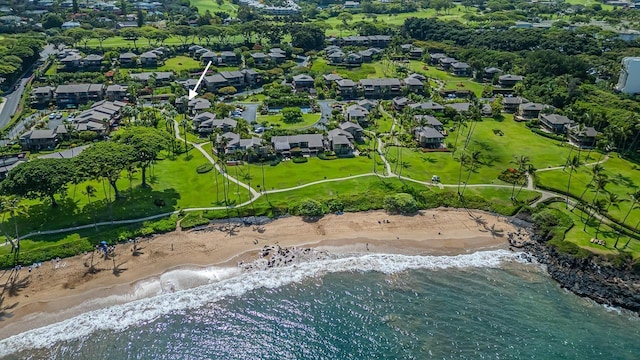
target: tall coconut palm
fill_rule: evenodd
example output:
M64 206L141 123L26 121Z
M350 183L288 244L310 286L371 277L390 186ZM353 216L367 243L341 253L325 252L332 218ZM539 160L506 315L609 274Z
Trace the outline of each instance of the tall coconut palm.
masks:
M590 181L585 187L585 188L582 193L578 199L578 201L571 210L573 211L577 207L579 203L583 201L584 196L588 190L592 187L592 184L596 177L603 172L604 168L601 164L596 164L591 168L591 172L592 176Z
M589 210L589 215L585 221L584 222L583 231L586 231L586 227L589 222L591 219L596 217L596 215L600 215L600 218L604 217L604 213L607 207L605 199L594 199L594 201L587 207L591 210Z
M95 197L97 190L94 186L90 185L86 185L85 190L81 192L88 197L88 204L92 211L92 219L95 227L96 222L95 219L95 209L92 208L92 198Z
M573 155L575 156L568 158L566 163L565 166L570 168L569 169L569 174L566 193L566 207L568 210L569 204L569 198L571 181L573 172L580 166L580 162L579 155L577 156Z
M460 188L461 186L461 179L463 167L464 169L470 160L469 156L466 152L462 152L458 158L459 163L459 172L458 181L457 192L460 198L462 196Z
M14 252L14 261L16 264L19 258L20 244L20 240L18 220L18 216L26 214L26 206L21 202L21 198L14 196L8 196L0 198L0 210L3 214L3 224L6 216L9 215L13 221L15 235L13 237L3 230L5 237L12 247L11 252Z
M608 177L604 174L600 174L599 176L595 178L592 186L595 192L594 197L592 201L592 205L594 205L597 201L601 200L598 197L601 191L606 191L606 186L607 186L609 182ZM588 215L586 222L590 221L591 216L592 215L588 213L587 215ZM582 213L581 215L581 221L582 219Z
M514 155L514 159L510 163L514 164L518 173L517 179L513 182L512 187L511 199L514 200L515 187L518 181L525 177L525 183L526 181L526 176L524 176L530 164L530 160L528 156L524 155Z
M631 204L621 223L624 226L628 217L632 211L633 210L637 208L637 205L640 200L640 190L638 190L633 193L629 194ZM621 234L620 232L619 232L616 238L616 243L615 241L614 247L617 247Z
M467 171L468 171L466 180L463 187L461 196L463 197L471 175L472 173L477 171L481 164L482 155L481 151L475 150L477 151L474 151L470 154L469 159L467 166Z
M607 205L604 211L604 215L605 214L609 213L610 208L613 207L619 209L621 203L627 201L626 199L621 198L616 194L612 192L607 193L608 197L606 199ZM595 236L597 239L603 220L604 220L604 216L600 216L600 220L597 227ZM617 244L613 246L615 247Z
M525 164L526 168L524 171L525 177L525 181L521 183L521 184L518 191L513 199L517 199L519 195L523 189L525 185L528 185L528 181L530 177L532 181L536 181L536 171L535 167L531 164Z
M189 125L188 119L184 118L180 121L180 126L182 126L184 133L184 141L186 153L186 158L189 159L189 150L187 140L187 128Z
M632 237L631 233L628 237L627 241L624 246L623 249L626 249L630 242L632 238ZM640 220L639 220L634 227L632 233L635 233L640 225Z

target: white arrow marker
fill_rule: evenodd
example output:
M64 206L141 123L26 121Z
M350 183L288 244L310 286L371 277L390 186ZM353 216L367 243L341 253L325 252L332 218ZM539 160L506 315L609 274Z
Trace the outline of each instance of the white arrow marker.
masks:
M209 61L204 71L201 75L194 88L195 89L189 89L189 93L188 98L190 100L197 96L198 94L197 90L206 74L209 68L212 63L213 62Z

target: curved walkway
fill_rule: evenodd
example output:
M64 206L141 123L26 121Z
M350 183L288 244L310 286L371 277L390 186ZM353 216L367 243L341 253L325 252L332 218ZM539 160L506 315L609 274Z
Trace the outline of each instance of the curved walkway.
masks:
M423 181L395 174L391 171L391 166L384 155L384 148L382 140L378 138L378 144L377 151L385 165L386 174L370 173L361 174L338 178L320 180L289 188L268 190L259 192L248 185L227 174L223 170L206 150L202 148L204 144L198 144L187 141L190 144L204 155L214 166L218 172L231 181L248 190L251 194L251 198L244 202L236 205L226 206L191 208L182 209L135 219L107 221L60 229L40 231L34 232L20 236L20 240L33 236L55 234L86 229L99 226L132 224L156 219L173 215L184 212L220 210L243 207L249 205L259 199L262 195L280 193L297 190L307 187L325 183L336 182L372 176L383 178L398 178L402 180L409 181L427 186L436 186L442 189L446 187L457 187L457 184L447 184L435 183L428 181ZM527 173L528 181L527 189L533 191L539 192L542 196L530 205L535 206L540 202L555 197L563 198L563 196L554 192L536 189L533 184L532 178ZM511 188L511 185L493 184L470 184L466 187L473 188L481 188L485 187L502 188ZM175 135L178 140L184 141L180 134L179 124L174 119L174 125ZM606 162L607 157L596 163ZM575 200L569 199L570 204L575 204ZM598 214L594 215L599 218ZM586 165L594 165L595 163Z

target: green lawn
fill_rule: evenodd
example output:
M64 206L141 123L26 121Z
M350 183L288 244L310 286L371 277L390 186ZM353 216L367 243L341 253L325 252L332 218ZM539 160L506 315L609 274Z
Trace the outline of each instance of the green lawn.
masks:
M238 6L232 4L228 1L223 1L222 5L218 5L218 3L214 0L189 0L190 4L197 7L200 14L204 14L208 10L213 14L216 12L225 12L231 15L231 16L235 16L237 12Z
M192 149L189 153L191 158L186 160L186 154L173 159L160 160L147 171L149 188L140 187L140 172L134 173L130 182L125 171L118 182L118 187L122 194L123 198L111 203L105 200L114 194L108 184L96 181L91 181L69 186L67 197L59 200L59 206L55 208L38 200L24 200L28 208L26 215L18 217L20 233L24 234L32 231L62 228L93 223L94 216L97 221L104 221L137 218L189 207L202 207L217 206L224 199L222 186L216 187L216 178L222 184L222 176L215 171L198 175L195 168L208 162L199 151ZM249 200L249 192L241 188L239 198L233 186L229 195L232 204ZM89 206L89 200L83 192L87 185L91 185L98 189ZM6 229L13 228L13 222L6 219L1 225ZM155 199L162 199L166 205L160 208L154 204Z
M597 238L606 242L606 246L596 244L589 242L595 236L599 221L594 218L588 223L584 231L584 222L580 220L581 211L577 210L572 212L565 209L564 203L553 203L550 207L560 210L572 218L574 225L565 235L565 241L573 242L579 246L597 254L615 254L619 252L614 246L616 241L617 235L610 227L604 224L601 227ZM632 239L625 250L633 252L634 257L640 256L640 241ZM617 248L622 249L628 240L628 236L621 236Z
M640 173L638 165L617 157L614 153L610 159L602 164L604 168L604 172L608 177L610 181L605 188L606 191L616 194L623 199L629 199L628 194L637 190L640 185ZM563 191L567 189L569 170L559 170L540 172L537 174L538 182L546 187ZM579 198L591 180L591 171L592 167L581 166L572 175L570 192L574 198ZM620 204L618 208L612 206L609 210L609 216L617 221L621 221L626 215L632 203L629 200ZM640 220L640 208L631 212L626 221L627 226L634 227ZM595 192L591 188L584 194L584 200L591 202L595 196ZM592 159L587 162L593 162L602 155L594 152L591 155ZM608 196L601 191L599 197L606 199Z
M284 161L275 166L265 163L264 170L265 185L267 190L288 188L320 180L338 178L367 173L373 173L373 160L366 157L344 158L332 160L322 160L315 157L310 157L307 163L295 163L291 161ZM250 170L252 186L257 189L258 185L262 186L262 167L258 164L245 165L239 167L241 180L247 182L249 179L248 175ZM230 168L229 172L233 174L234 170Z
M420 18L436 18L443 20L457 20L461 22L465 22L462 16L468 13L476 13L475 8L471 8L467 11L463 6L459 5L447 12L436 13L435 9L428 8L419 10L419 11L396 14L379 14L376 16L375 21L391 25L402 25L407 18L415 17ZM325 20L319 20L317 21L331 26L331 28L326 31L326 36L341 36L341 31L336 27L343 22L335 16ZM364 16L364 14L354 14L352 19L348 24L354 24L362 21L369 22L373 22L374 19ZM342 36L354 35L356 32L348 30L342 30Z
M257 122L260 123L268 122L270 126L274 126L278 128L285 129L300 129L307 128L315 124L320 119L321 115L320 113L303 113L302 115L303 121L298 123L290 124L282 122L282 114L264 115L257 115Z
M482 152L482 166L470 176L469 183L504 183L498 179L498 175L506 169L516 165L509 163L514 160L514 155L527 155L536 169L563 165L571 149L568 145L534 134L522 123L515 122L511 115L505 115L503 122L490 119L485 119L477 124L467 150L473 151L477 150ZM424 181L429 181L432 175L439 175L443 184L454 184L458 183L459 163L450 153L423 153L422 151L403 148L402 153L403 166L402 175ZM388 160L395 164L398 155L397 147L388 147ZM463 141L470 128L462 128L458 141L458 147L462 147ZM448 134L446 144L455 142L456 135L455 131ZM495 135L493 129L503 130L504 136ZM463 182L466 178L467 171L463 171Z
M343 77L356 81L367 78L378 78L391 77L395 76L395 66L391 66L391 64L383 61L378 61L368 64L364 64L359 67L351 68L341 67L329 65L325 59L319 58L315 58L310 70L322 74L336 73Z
M438 69L434 66L428 65L420 61L414 60L410 60L409 67L412 71L423 74L430 78L444 81L445 83L444 90L468 90L473 92L477 97L481 97L484 88L484 84L479 83L469 78L453 76L453 75L445 71ZM430 84L435 87L436 83Z
M183 70L192 71L196 71L205 69L201 62L187 56L177 56L172 58L167 59L163 65L157 68L157 71L172 71L178 73Z

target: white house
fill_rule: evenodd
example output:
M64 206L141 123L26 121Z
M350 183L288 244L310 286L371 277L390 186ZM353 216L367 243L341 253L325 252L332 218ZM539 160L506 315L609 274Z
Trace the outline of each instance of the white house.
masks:
M617 90L627 94L635 94L640 93L640 57L625 57L622 61L622 66L621 71L616 89Z

